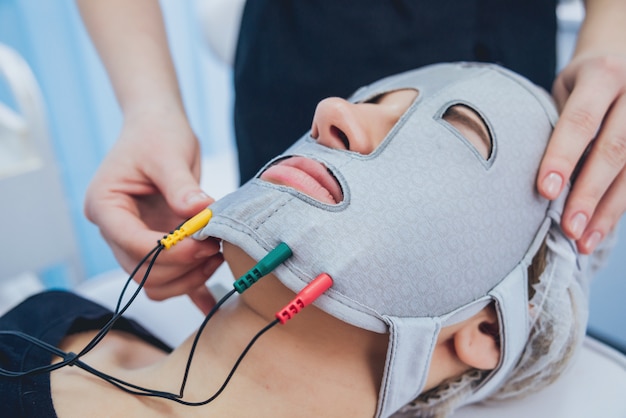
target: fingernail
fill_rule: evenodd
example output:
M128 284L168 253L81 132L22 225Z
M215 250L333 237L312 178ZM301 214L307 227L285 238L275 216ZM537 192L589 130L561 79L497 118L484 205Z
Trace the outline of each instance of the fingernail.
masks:
M570 225L572 233L575 237L580 237L586 226L587 222L587 217L584 213L580 212L573 216L570 222Z
M556 198L559 194L563 185L563 179L558 173L552 172L546 176L543 182L543 187L545 194L552 198Z
M597 245L601 242L602 238L602 234L598 231L594 231L589 235L585 241L585 245L586 249L590 252L594 251Z
M186 201L189 204L194 204L200 201L208 200L209 196L203 192L199 192L188 195Z

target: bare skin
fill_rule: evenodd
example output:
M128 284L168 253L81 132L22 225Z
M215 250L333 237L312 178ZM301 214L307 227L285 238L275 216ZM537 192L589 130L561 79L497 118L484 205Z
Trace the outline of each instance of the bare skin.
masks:
M314 307L309 307L285 325L276 327L264 335L249 353L227 388L215 402L199 407L182 406L170 401L129 395L77 368L63 368L53 373L51 379L52 391L55 407L60 417L85 416L165 416L169 417L218 416L373 416L387 347L387 336L352 327L331 317ZM199 345L185 393L185 400L200 401L211 396L223 382L236 358L255 333L272 320L275 312L292 298L293 294L272 277L266 277L233 303L220 310L210 323ZM120 378L146 387L178 393L181 379L191 342L187 341L168 355L130 335L114 332L84 358L84 362ZM233 275L242 274L255 263L236 247L225 244L224 253L233 268ZM62 350L78 352L95 333L89 332L66 338L61 345Z

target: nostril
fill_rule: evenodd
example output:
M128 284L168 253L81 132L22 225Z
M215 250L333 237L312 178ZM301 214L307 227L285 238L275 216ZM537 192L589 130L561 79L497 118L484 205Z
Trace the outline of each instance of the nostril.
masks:
M350 144L349 140L347 136L342 130L337 127L333 125L330 129L333 136L338 138L342 143L346 150L350 150Z
M319 136L319 131L317 125L314 120L311 129L311 133L310 135L313 139L317 140Z

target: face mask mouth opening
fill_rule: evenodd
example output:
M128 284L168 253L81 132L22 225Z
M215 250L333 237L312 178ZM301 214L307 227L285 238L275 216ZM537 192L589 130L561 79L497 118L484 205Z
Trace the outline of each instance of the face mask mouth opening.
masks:
M313 199L326 204L335 205L340 204L344 199L344 195L343 190L337 178L326 165L316 160L310 158L299 156L290 156L278 160L266 168L258 177L261 180L275 185L288 187L297 191Z

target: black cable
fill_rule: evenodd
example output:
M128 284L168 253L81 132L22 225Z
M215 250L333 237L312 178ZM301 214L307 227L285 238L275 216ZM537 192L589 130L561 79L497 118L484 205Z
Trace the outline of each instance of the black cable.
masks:
M228 384L242 361L246 355L259 338L266 332L279 323L279 319L275 319L266 326L253 337L253 338L242 352L235 363L224 382L220 388L213 396L209 398L204 401L198 402L188 402L181 399L175 399L175 401L180 403L184 405L193 406L199 406L204 405L209 403L215 399L221 394Z
M165 399L174 401L187 406L200 406L210 403L223 392L246 355L259 338L279 322L277 318L258 332L251 340L239 356L222 385L215 394L203 401L197 402L183 401L184 392L190 371L192 361L201 336L209 321L219 309L237 290L232 290L219 300L207 315L197 331L191 346L179 392L178 394L146 388L127 382L102 372L81 361L80 358L93 349L106 335L112 328L115 323L126 311L134 301L145 284L157 258L164 246L160 244L154 248L140 261L127 280L119 296L115 310L111 318L79 353L67 353L52 345L22 332L16 331L0 331L0 335L11 336L25 340L63 359L56 363L34 368L29 370L16 372L0 368L0 376L12 378L18 378L43 373L48 373L66 366L76 366L95 376L100 378L125 392L139 396L159 397ZM140 268L151 257L147 269L137 288L123 307L121 307L124 296L130 283Z
M19 331L0 331L0 335L19 338L27 341L36 346L48 351L53 354L65 359L68 354L54 346L38 339L32 336ZM69 362L62 361L62 362L39 367L26 371L17 372L0 368L0 376L15 378L43 373L53 371L69 364Z
M0 336L9 336L22 339L61 358L61 361L25 371L13 371L0 368L0 376L12 378L18 378L43 373L48 373L66 366L76 366L128 393L140 396L158 397L191 406L197 406L204 405L214 400L223 392L246 355L259 338L266 332L281 321L277 318L259 331L251 340L237 359L222 385L215 394L202 402L190 402L182 400L195 352L201 337L209 321L223 304L237 291L242 292L236 287L218 301L208 313L197 331L191 346L180 388L179 394L145 388L122 380L102 372L81 361L80 358L97 346L131 305L142 290L159 255L163 249L168 248L206 224L211 216L211 211L207 209L179 225L176 230L163 237L153 249L143 257L129 276L122 289L115 308L111 317L106 323L78 354L72 352L67 353L46 342L19 331L0 331ZM139 270L148 261L145 273L137 288L122 307L126 291ZM291 255L291 250L284 244L288 251L279 246L274 251L281 249L278 256L273 255L271 265L278 262Z
M249 351L260 337L274 326L280 322L276 319L267 325L255 335L244 349L234 364L220 388L211 396L205 400L196 402L186 401L182 399L182 395L177 395L170 392L159 391L142 387L122 380L106 374L80 361L76 361L74 365L100 378L127 393L138 396L157 397L173 401L186 406L200 406L208 404L217 398L225 389L239 366Z
M215 313L237 290L233 289L222 297L218 303L212 308L203 321L195 335L191 347L187 362L185 368L184 375L182 381L180 390L179 395L182 398L184 394L184 390L188 377L191 365L199 339L209 321Z
M141 266L145 263L150 256L158 250L160 252L164 248L160 245L157 245L139 262L135 268L131 273L125 283L123 287L119 297L117 303L114 313L119 312L121 303L124 295L129 285ZM147 275L144 275L144 278L140 284L139 282L139 287L143 287ZM155 259L157 256L155 254Z
M115 323L131 305L139 294L145 283L158 256L164 247L159 245L149 252L140 262L128 278L119 296L116 308L112 317L101 329L96 335L78 354L78 359L93 349L106 335L111 329ZM147 269L137 288L123 308L120 309L121 301L123 300L124 294L134 276L138 270L152 254L154 254L148 265Z
M120 295L116 309L112 317L79 353L71 356L54 346L22 332L16 331L0 331L0 335L13 336L27 341L64 359L63 361L57 363L39 367L26 371L16 372L0 368L0 376L9 377L20 377L42 373L48 373L58 369L75 363L83 356L93 349L106 335L117 321L129 307L138 295L149 275L150 271L163 247L160 245L152 249L139 263L129 277ZM126 289L138 270L146 261L153 254L145 274L137 289L123 308L119 309Z

